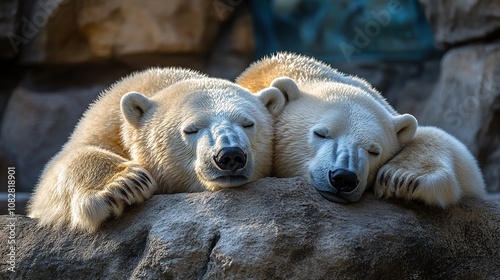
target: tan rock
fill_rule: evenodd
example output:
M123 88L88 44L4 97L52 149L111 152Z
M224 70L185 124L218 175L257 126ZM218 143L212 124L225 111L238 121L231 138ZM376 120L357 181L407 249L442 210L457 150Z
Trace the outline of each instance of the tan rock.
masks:
M186 1L178 0L165 2L161 1L145 1L137 0L115 1L94 1L56 0L48 1L39 0L34 4L32 16L23 26L30 26L36 31L23 56L25 62L44 62L53 63L82 62L99 59L105 59L129 55L149 53L206 53L213 42L222 21L219 17L211 1L196 0ZM41 18L46 17L45 24L37 24L35 14Z

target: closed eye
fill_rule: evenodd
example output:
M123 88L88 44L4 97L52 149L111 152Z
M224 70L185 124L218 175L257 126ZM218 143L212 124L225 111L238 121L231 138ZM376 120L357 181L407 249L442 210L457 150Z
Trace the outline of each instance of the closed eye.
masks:
M328 132L323 129L315 129L313 132L315 136L321 138L326 139L327 137Z
M367 150L369 154L370 155L375 157L379 156L381 152L381 148L380 145L376 144L371 144L369 148Z
M253 122L249 122L244 124L241 126L244 128L250 128L254 126L254 123Z
M321 133L317 131L314 131L315 136L322 138L326 138L326 136Z
M194 126L189 126L183 129L183 133L184 133L188 135L197 134L200 129L198 127Z

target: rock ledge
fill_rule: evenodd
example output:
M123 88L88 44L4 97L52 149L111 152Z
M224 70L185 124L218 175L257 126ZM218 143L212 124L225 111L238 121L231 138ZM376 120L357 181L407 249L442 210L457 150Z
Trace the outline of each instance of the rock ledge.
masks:
M368 193L359 203L348 205L334 204L325 200L311 187L298 178L286 179L267 178L239 189L190 194L158 195L143 205L130 209L122 218L107 222L99 233L93 235L51 231L37 228L34 221L23 216L16 216L16 273L8 271L7 258L8 216L0 216L1 238L1 263L0 274L2 279L122 279L126 278L151 279L402 279L493 279L500 277L500 203L496 201L467 200L458 206L445 210L427 207L417 203L405 203L398 201L383 201Z

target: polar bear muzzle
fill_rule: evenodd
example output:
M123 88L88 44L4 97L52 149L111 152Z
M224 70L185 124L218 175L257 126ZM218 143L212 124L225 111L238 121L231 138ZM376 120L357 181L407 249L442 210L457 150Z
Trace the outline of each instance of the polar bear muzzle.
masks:
M247 155L243 151L243 150L237 147L225 147L220 150L214 158L215 163L221 170L230 171L236 171L241 169L246 166L247 159Z
M329 171L329 178L330 184L335 192L350 192L354 190L357 186L359 182L359 181L356 174L347 170L343 169L338 169L334 171Z
M345 204L350 203L354 201L348 197L350 196L344 197L346 194L353 193L359 185L359 181L356 174L345 169L336 169L336 170L328 172L328 176L330 185L327 189L315 187L322 197L333 202Z

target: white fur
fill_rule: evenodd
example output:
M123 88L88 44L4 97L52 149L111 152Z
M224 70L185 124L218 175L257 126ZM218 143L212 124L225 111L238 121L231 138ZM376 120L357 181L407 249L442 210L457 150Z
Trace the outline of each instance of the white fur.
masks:
M258 91L271 83L282 91L291 101L277 118L276 125L276 152L275 167L276 175L281 177L302 176L308 177L319 191L327 187L328 181L323 173L340 165L356 173L361 185L371 186L375 181L375 193L379 196L421 200L428 204L444 207L456 203L464 196L478 197L484 193L484 182L476 161L464 145L449 134L435 128L418 127L414 116L398 114L372 86L359 78L343 74L327 65L312 58L289 53L280 53L253 63L235 82L252 91ZM350 201L357 201L364 187L342 197ZM377 157L369 156L369 147L381 150L381 155ZM317 140L315 130L326 137ZM412 192L417 181L419 186ZM322 171L315 175L314 171Z
M465 145L449 134L437 128L431 127L419 127L415 136L402 151L381 168L378 172L374 188L375 193L381 197L396 197L409 200L416 199L423 201L428 204L443 207L458 203L462 197L482 197L484 193L484 183L482 175L476 161Z
M256 96L239 86L225 80L209 78L193 71L173 68L154 68L131 75L116 83L108 90L86 111L66 145L46 166L28 208L28 216L38 219L40 225L58 228L68 226L72 229L95 231L105 219L121 216L125 206L143 202L156 193L191 192L236 187L271 174L273 147L272 114L280 113L285 103L285 96L276 88L265 88ZM245 166L235 171L221 170L213 160L217 152L227 146L240 148L245 152L247 160Z

